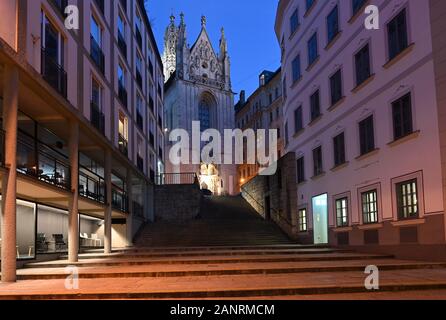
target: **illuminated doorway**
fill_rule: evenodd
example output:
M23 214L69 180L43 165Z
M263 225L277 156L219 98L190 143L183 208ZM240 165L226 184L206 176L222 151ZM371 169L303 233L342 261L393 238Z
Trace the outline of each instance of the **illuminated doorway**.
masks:
M323 194L312 199L313 221L314 244L328 244L328 194Z

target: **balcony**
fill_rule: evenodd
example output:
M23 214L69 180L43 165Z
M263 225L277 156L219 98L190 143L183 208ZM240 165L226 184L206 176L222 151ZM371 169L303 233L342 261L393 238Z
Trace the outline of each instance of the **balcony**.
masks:
M91 46L90 55L92 59L103 75L105 72L105 57L102 50L100 46L96 41L92 35L91 38Z
M122 32L118 32L118 46L121 52L125 59L126 57L127 59L127 45L124 36L120 33Z
M118 147L121 153L128 157L128 141L120 134L118 134Z
M144 162L143 158L139 155L137 155L137 165L138 169L142 172L144 172Z
M41 53L41 73L44 79L57 91L66 99L67 97L67 74L63 67L58 64L52 55L48 52L42 46Z
M103 113L101 111L99 107L95 102L91 102L91 123L101 134L105 135L105 117Z
M101 203L105 204L105 184L104 179L95 173L88 169L84 167L80 167L79 172L79 195L85 198Z
M51 0L51 1L58 10L61 15L64 16L65 16L65 8L67 7L68 3L68 1L66 0Z
M136 73L136 81L140 89L142 90L143 86L142 80L142 76L139 70L137 70Z
M138 27L136 25L136 38L137 44L138 44L140 49L144 48L143 47L143 44L142 37L141 33Z
M144 125L143 116L138 112L137 111L136 123L138 127L141 131L144 131Z
M118 88L118 95L119 99L123 105L127 108L128 104L128 100L127 91L122 83L119 83Z
M104 0L95 0L95 2L97 5L101 13L104 14L105 11Z
M128 196L126 192L120 188L114 185L112 185L112 205L113 209L120 211L124 213L128 213L129 211L129 201Z
M17 172L27 176L68 191L71 189L71 172L70 167L68 164L68 159L57 151L38 141L34 138L24 133L20 132L18 135L17 148Z

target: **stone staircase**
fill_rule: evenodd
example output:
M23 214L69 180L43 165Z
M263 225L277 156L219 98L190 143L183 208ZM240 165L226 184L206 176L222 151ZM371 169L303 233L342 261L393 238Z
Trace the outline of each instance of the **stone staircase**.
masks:
M293 244L286 235L272 222L263 220L242 197L205 197L202 202L199 219L182 223L162 222L158 222L148 225L139 235L135 245L142 247L170 247L180 245L184 247L193 246L232 246L255 245L270 245Z
M64 256L58 261L30 263L18 271L18 282L13 284L0 284L0 299L227 299L402 299L446 299L446 263L438 262L397 260L390 255L359 253L322 246L304 246L293 243L273 224L260 218L241 198L235 197L218 198L207 198L203 201L201 218L184 224L156 223L144 229L135 247L116 251L106 256L98 250L92 250L81 254L78 264L69 263ZM368 291L365 287L365 267L373 264L379 268L379 292ZM71 290L65 288L67 266L78 268L79 288Z
M18 282L14 284L0 284L0 299L212 299L222 299L226 298L239 299L320 299L325 298L340 299L396 298L401 297L419 299L426 297L446 297L446 263L395 260L392 256L384 255L364 254L324 247L291 245L283 245L192 247L139 248L117 251L110 255L105 255L97 251L81 254L79 263L74 264L79 270L79 289L67 290L64 285L67 276L65 267L74 265L65 260L48 262L32 263L18 271ZM380 292L369 292L364 286L365 275L364 270L367 265L377 265L380 271Z

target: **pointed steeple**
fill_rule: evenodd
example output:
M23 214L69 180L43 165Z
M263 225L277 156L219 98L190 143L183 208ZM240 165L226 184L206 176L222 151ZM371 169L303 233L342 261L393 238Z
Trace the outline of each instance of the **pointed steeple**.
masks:
M220 42L220 54L223 58L226 55L227 51L227 42L226 40L224 28L222 26L221 31L221 35Z
M203 15L202 14L201 20L201 24L202 28L206 28L206 24L207 20L206 22L206 17Z

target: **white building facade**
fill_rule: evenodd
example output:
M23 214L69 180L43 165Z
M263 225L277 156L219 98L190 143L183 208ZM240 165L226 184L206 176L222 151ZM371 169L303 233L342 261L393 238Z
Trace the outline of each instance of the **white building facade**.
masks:
M437 66L442 59L434 49L438 42L437 34L444 34L445 24L436 23L435 11L445 12L444 1L394 0L390 1L378 0L373 2L379 9L379 30L366 30L364 26L366 15L363 11L371 1L357 0L328 1L280 0L278 7L275 30L282 49L282 80L284 87L285 151L295 153L297 162L298 237L302 242L338 245L393 247L444 244L445 234L443 174L444 170L442 125L439 117L445 101L439 99L440 82Z

